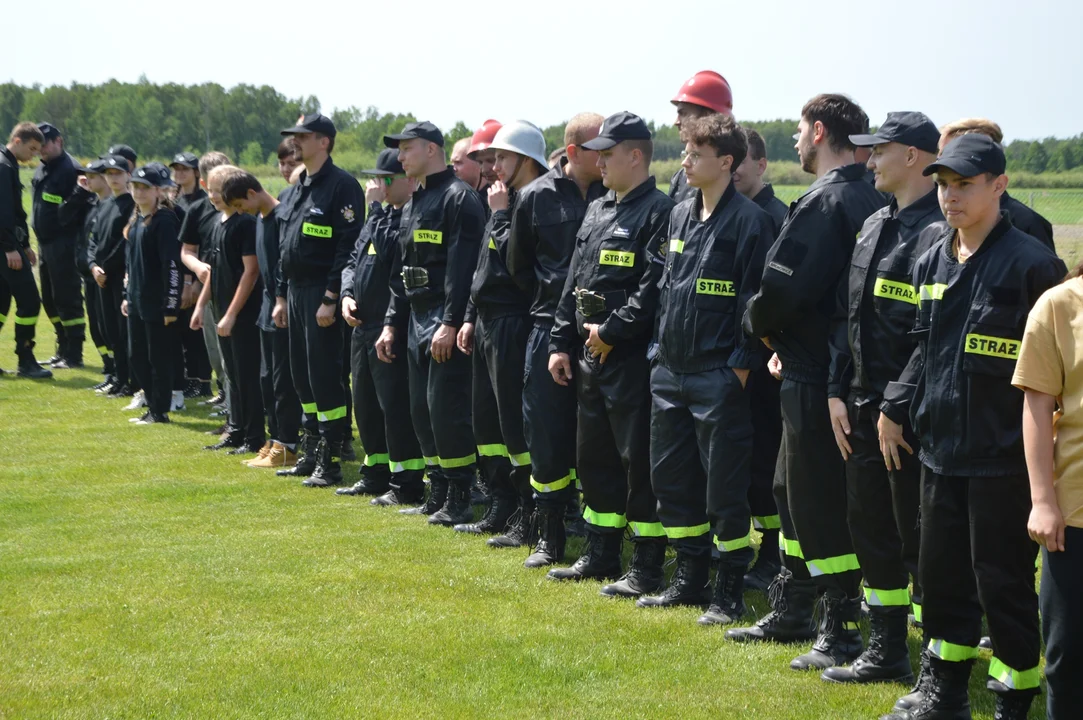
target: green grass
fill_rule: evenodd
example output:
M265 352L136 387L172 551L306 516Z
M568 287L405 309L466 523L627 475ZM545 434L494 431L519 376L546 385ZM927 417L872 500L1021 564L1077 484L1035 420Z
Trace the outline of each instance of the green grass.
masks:
M650 611L601 597L596 583L558 584L520 566L526 551L493 551L482 541L323 490L303 489L297 482L243 467L233 458L201 451L213 423L192 405L168 426L132 427L120 401L100 398L87 390L100 375L91 369L59 372L54 382L0 378L0 555L0 718L438 718L601 717L814 719L867 719L888 711L903 687L837 687L787 668L798 647L727 644L719 630L696 626L697 610ZM982 689L989 654L983 653L972 682L977 718L991 718L991 696ZM11 327L0 334L0 364L13 369ZM52 332L43 321L38 330L43 356ZM748 601L760 613L767 606L762 595L749 592Z

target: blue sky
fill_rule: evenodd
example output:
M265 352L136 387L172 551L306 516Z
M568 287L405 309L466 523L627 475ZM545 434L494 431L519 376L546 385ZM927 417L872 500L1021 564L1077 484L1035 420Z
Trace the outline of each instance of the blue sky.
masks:
M566 0L451 3L414 0L403 2L203 2L115 2L103 5L77 0L52 0L47 13L9 30L0 77L24 84L100 83L111 78L133 82L143 73L153 82L270 84L289 96L318 95L325 111L352 105L413 114L446 127L461 119L474 128L489 116L505 121L523 117L544 127L587 109L607 114L626 109L663 124L672 122L670 99L686 77L703 68L721 72L733 86L735 117L751 119L796 118L804 101L818 92L844 92L862 104L876 125L889 110L921 110L941 124L966 116L988 116L1001 124L1008 139L1076 135L1083 131L1083 94L1081 90L1083 3L1062 1L1013 2L969 0L886 2L721 2L714 0L571 2ZM129 39L129 51L118 50L115 39Z

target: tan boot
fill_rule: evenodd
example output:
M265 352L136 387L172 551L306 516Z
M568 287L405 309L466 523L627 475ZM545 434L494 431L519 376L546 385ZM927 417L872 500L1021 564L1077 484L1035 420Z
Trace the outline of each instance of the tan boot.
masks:
M273 442L268 439L259 451L257 458L242 460L241 465L249 465L254 462L262 460L268 456L273 448Z
M266 457L251 461L248 466L253 468L270 469L286 467L292 467L296 462L296 452L288 449L276 441Z

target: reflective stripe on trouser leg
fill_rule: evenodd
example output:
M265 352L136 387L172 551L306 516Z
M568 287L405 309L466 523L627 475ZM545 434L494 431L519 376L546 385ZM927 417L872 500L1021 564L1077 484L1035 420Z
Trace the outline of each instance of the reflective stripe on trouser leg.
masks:
M1041 675L1040 667L1036 667L1021 671L1011 668L995 656L990 660L989 671L989 676L1002 683L1012 690L1026 690L1039 688Z
M492 318L486 307L481 307L478 313L477 331L475 337L475 354L480 351L497 411L497 424L510 466L507 482L509 486L520 498L529 499L533 493L529 481L531 470L531 458L526 440L523 415L524 395L524 380L528 338L530 331L529 317L522 315L508 315ZM475 435L480 420L476 411L474 415Z
M371 330L372 343L366 343L367 364L377 398L384 420L384 436L388 450L391 475L390 483L393 488L413 492L421 489L425 461L412 423L409 387L409 377L406 338L397 333L392 349L395 359L390 363L381 362L375 352L375 340L383 328Z
M390 471L390 455L385 433L385 419L376 391L374 378L370 363L380 361L371 357L368 350L370 344L374 344L379 335L363 326L352 330L349 336L349 344L353 405L353 414L360 442L366 454L363 465L366 469L361 473L378 485L387 482L386 474Z
M867 604L871 607L905 607L910 605L910 596L908 588L894 589L880 589L872 588L865 586L864 593Z
M776 514L777 515L765 516L753 516L752 520L754 528L758 530L764 530L779 529L781 526L780 516Z
M940 639L930 639L928 646L929 653L942 660L952 662L959 662L977 658L979 650L977 646L966 646L953 643Z
M511 466L499 423L499 412L495 393L486 363L485 348L488 342L487 334L482 332L480 319L476 325L474 340L474 351L469 358L471 377L471 404L473 436L477 446L479 476L490 495L508 497L513 494L510 480Z
M472 425L472 383L470 358L454 347L448 360L440 363L428 362L425 399L427 403L432 432L442 472L455 487L469 487L475 479L476 447ZM432 338L441 323L442 306L423 312L411 312L411 321L419 332L418 339L425 338L423 347L427 353Z
M530 484L534 491L536 502L543 507L563 507L574 488L575 476L572 471L575 466L577 411L575 383L565 386L557 385L548 371L550 328L546 325L536 325L529 331L525 356L522 413L526 443L531 455L531 469Z

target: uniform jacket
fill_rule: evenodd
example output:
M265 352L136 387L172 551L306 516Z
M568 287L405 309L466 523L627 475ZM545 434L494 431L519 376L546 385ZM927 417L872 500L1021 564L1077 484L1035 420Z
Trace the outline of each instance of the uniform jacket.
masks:
M342 295L356 299L357 307L355 315L367 329L382 327L391 298L391 286L395 285L399 292L403 292L401 274L393 274L392 269L400 252L399 235L402 208L383 207L378 203L371 203L367 221L358 237L353 251L342 274Z
M777 237L785 220L788 213L788 206L776 197L773 187L770 183L765 183L761 189L752 200L757 205L768 213L772 220L774 227L774 235Z
M1044 245L1055 252L1053 237L1053 227L1048 220L1017 199L1004 192L1001 197L1000 204L1002 211L1006 211L1013 226L1025 233L1037 239Z
M676 203L682 202L695 194L696 189L688 184L686 172L682 166L676 172L671 179L668 195Z
M88 238L88 264L91 270L97 265L110 276L110 281L121 279L117 276L124 271L126 252L123 231L131 219L135 205L134 200L128 192L122 195L110 197L101 203L97 215L92 235Z
M467 321L473 322L479 312L487 318L494 318L510 315L526 315L530 309L531 298L512 278L507 265L507 250L512 216L518 199L518 194L511 190L508 197L509 208L492 212L487 223L480 248L476 267L471 284L471 298L466 315Z
M125 295L129 306L129 314L134 314L146 321L161 321L165 317L176 317L179 311L181 287L179 225L176 214L169 209L161 208L151 216L150 223L145 225L141 215L132 223L126 244L127 254L128 282Z
M77 222L63 222L59 210L64 201L71 195L76 185L78 176L73 162L68 153L64 152L57 157L47 162L40 163L36 169L32 181L33 198L32 209L32 225L39 243L46 243L59 239L73 239L80 228Z
M62 223L73 225L78 228L74 249L76 266L83 277L90 277L90 270L87 252L96 221L98 211L101 205L98 195L76 184L73 191L65 200L58 210L59 218Z
M22 202L22 185L19 178L19 167L16 159L6 146L0 145L0 250L5 253L29 246L29 234L26 215Z

